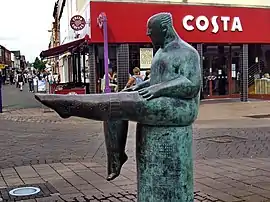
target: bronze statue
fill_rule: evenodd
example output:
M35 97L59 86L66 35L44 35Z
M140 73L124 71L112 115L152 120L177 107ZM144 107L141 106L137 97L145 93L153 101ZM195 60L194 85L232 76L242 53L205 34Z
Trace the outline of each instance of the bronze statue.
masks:
M143 202L193 202L193 171L192 148L192 124L197 117L199 105L199 97L201 85L201 73L199 56L196 50L180 38L173 27L172 18L171 14L167 13L160 13L151 17L147 23L147 35L151 38L152 42L155 47L160 47L153 59L151 69L151 78L147 81L118 93L86 95L56 95L36 94L35 97L45 105L53 109L63 118L67 118L71 116L76 116L96 120L104 121L105 129L105 136L108 159L108 180L112 180L120 174L121 167L127 160L125 149L128 125L128 121L133 121L137 122L137 134L136 149L138 184L138 201Z

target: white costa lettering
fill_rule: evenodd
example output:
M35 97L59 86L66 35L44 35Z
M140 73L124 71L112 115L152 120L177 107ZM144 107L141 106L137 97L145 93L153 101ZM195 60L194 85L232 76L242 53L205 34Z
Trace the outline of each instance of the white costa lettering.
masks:
M211 32L214 33L218 33L220 29L225 32L231 31L232 32L242 32L243 30L240 18L238 17L221 16L213 16L210 20L205 16L199 16L196 18L191 15L187 15L183 18L182 23L184 28L188 31L193 31L196 27L199 31L203 31L203 32L208 30L211 24L212 28Z
M188 15L184 17L182 21L182 23L184 27L187 31L191 31L194 30L194 27L188 23L192 21L193 21L194 17L195 16L189 15Z
M201 31L205 31L207 30L209 26L209 22L207 18L208 17L203 16L199 16L196 20L196 27Z

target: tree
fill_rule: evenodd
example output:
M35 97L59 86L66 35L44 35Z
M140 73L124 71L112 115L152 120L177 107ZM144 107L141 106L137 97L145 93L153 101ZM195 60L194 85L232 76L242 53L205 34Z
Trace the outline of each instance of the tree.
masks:
M40 71L43 71L46 67L45 63L46 65L46 62L44 62L37 57L36 58L33 64L33 66L34 68Z

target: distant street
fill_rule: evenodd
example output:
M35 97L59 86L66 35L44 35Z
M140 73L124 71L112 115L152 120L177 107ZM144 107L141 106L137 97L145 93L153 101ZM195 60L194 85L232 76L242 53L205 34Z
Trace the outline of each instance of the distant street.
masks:
M15 85L3 85L2 92L3 101L3 105L4 109L8 109L9 110L13 109L30 108L40 107L41 106L34 98L33 93L29 92L28 84L26 84L24 85L24 89L21 93L19 90Z

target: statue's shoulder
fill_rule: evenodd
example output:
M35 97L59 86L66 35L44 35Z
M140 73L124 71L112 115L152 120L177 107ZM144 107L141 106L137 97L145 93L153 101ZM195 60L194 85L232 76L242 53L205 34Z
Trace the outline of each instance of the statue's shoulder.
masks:
M183 58L187 59L189 58L198 59L200 58L199 54L195 48L189 44L182 40L178 40L180 41L174 41L176 42L172 43L168 49L168 52L172 55L173 55L175 59L179 59L179 58L183 59Z
M184 52L187 56L189 55L194 57L198 57L199 59L199 54L197 50L192 46L186 42L182 40L183 41L178 42L181 44L181 48L182 52Z

